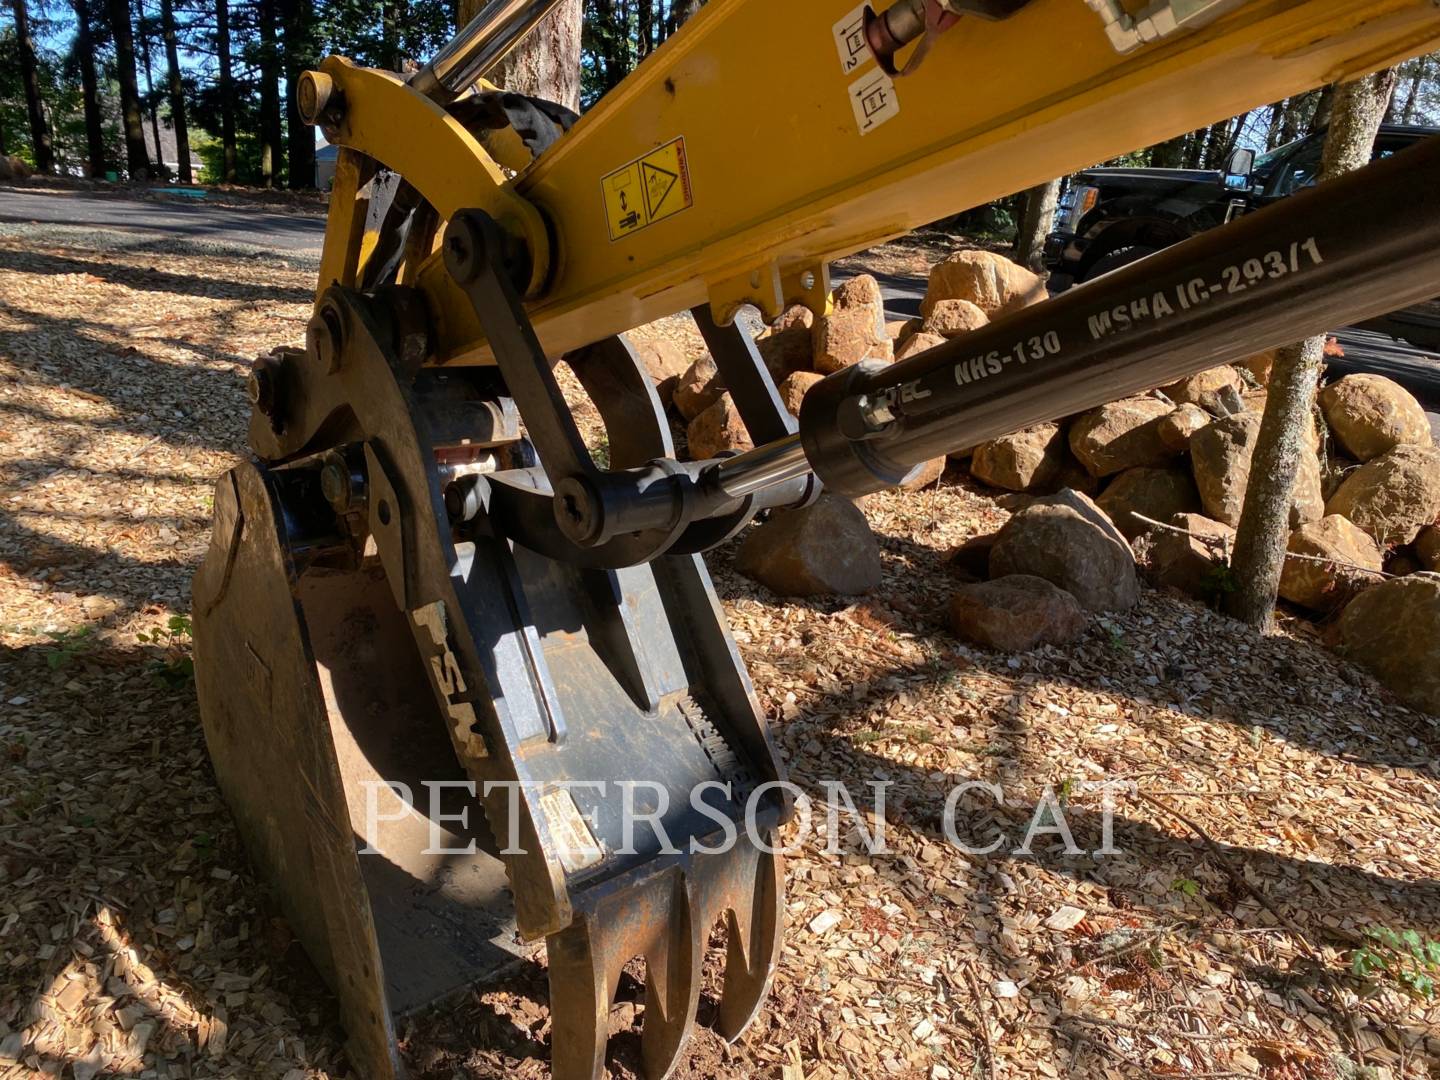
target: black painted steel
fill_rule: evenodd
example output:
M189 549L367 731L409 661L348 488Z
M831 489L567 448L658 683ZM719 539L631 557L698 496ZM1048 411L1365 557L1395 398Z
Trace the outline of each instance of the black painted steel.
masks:
M1172 248L893 366L853 366L814 386L803 401L800 426L807 460L828 489L852 496L894 485L917 463L1036 423L1063 417L1215 366L1433 297L1440 286L1440 139L1428 142Z

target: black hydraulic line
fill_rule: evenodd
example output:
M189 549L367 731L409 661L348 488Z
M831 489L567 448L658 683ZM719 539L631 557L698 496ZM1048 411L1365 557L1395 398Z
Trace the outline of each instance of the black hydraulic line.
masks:
M799 424L805 458L828 490L854 496L897 484L915 464L1044 421L1054 420L1254 354L1440 295L1440 138L1434 139L1191 240L895 365L855 365L818 383L805 397Z

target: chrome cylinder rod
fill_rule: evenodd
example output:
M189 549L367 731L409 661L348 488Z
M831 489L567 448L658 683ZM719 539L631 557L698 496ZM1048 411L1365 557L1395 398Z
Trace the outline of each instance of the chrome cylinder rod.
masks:
M781 483L803 476L812 471L797 433L721 461L716 470L716 481L721 490L729 497L738 499Z
M492 68L517 44L558 4L559 0L488 0L476 16L419 71L411 78L410 85L419 92L442 104L449 104Z

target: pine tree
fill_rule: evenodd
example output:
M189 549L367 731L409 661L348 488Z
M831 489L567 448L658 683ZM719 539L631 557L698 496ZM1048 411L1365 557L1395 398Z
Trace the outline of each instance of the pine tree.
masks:
M20 65L21 78L25 94L27 115L31 134L31 146L36 169L42 173L52 173L54 169L54 153L52 136L41 93L38 61L30 28L26 0L11 0Z

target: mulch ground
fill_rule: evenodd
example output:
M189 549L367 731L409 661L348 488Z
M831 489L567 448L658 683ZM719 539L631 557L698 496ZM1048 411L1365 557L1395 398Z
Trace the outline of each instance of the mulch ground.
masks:
M1406 942L1440 939L1440 730L1321 647L1303 622L1267 639L1193 604L1148 590L1134 611L1097 620L1079 644L1010 657L961 646L943 628L953 546L1002 523L1007 513L988 493L948 477L932 489L871 496L863 507L883 546L885 582L869 599L782 602L731 571L731 548L712 554L710 567L794 781L818 796L823 781L890 781L883 819L889 854L864 854L854 820L835 837L790 826L786 944L769 1007L732 1048L701 1027L679 1076L736 1078L1266 1077L1271 1079L1440 1076L1440 1017ZM244 371L253 355L303 336L314 266L67 232L0 232L0 1077L351 1077L332 1000L252 875L208 766L188 665L188 585L207 543L212 480L244 453ZM540 963L402 1027L412 1071L425 1078L546 1077L549 1023ZM993 854L966 856L946 841L942 820L947 794L966 779L1003 785L1004 803L977 789L960 800L961 838L977 848L1006 837ZM632 1076L640 994L627 982L612 1017L615 1076ZM1357 975L1358 950L1390 966ZM1021 839L1037 820L1047 826L1024 852Z

